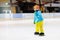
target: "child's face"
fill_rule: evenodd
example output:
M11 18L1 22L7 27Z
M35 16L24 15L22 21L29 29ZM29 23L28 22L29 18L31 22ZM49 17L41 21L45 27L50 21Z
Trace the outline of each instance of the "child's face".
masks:
M40 9L39 5L35 5L34 8L34 10L40 10Z

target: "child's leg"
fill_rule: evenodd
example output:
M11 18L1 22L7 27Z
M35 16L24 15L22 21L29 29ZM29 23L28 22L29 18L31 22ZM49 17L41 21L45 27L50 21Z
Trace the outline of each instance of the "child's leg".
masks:
M38 35L39 34L39 30L38 23L36 23L36 26L35 33L33 34Z
M39 35L41 36L44 36L44 32L43 25L43 21L41 21L41 23L40 21L38 25L39 27L39 33L40 31Z
M41 21L40 23L39 21L38 28L39 26L39 31L40 33L44 33L43 25L43 21Z
M40 23L36 23L36 31L34 31L39 33L39 28L38 24Z
M43 21L41 21L41 23L40 21L38 25L39 27L39 34L40 36L44 36L43 24Z

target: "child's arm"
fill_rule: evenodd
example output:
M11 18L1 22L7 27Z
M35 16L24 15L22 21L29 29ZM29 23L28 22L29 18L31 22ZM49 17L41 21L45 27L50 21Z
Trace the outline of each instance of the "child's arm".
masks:
M34 14L34 25L35 23L35 12Z

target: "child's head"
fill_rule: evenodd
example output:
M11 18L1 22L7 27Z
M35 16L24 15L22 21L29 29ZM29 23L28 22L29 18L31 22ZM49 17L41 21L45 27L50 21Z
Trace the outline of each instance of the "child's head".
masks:
M34 9L35 10L40 10L40 6L37 4L33 7Z

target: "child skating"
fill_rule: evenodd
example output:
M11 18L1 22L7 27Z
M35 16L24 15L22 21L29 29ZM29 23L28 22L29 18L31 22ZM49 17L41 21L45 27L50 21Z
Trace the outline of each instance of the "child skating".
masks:
M34 12L35 10L34 15L34 24L36 25L36 29L34 34L37 35L44 36L43 24L43 19L42 14L40 10L40 6L39 5L35 5L34 8Z

